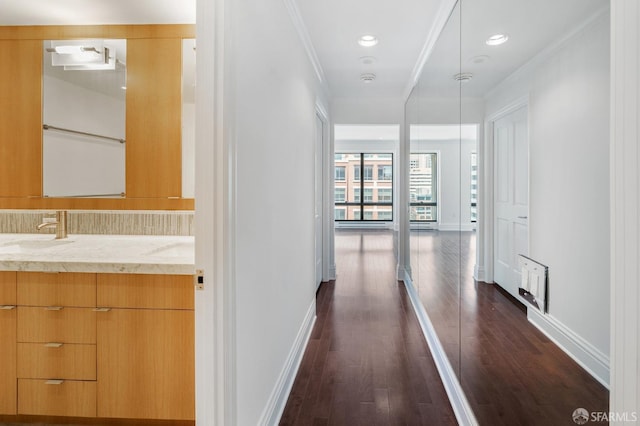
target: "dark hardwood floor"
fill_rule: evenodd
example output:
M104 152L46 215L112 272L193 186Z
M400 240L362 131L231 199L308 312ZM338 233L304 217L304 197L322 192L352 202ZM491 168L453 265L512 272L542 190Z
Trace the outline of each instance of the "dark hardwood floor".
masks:
M571 415L576 408L584 408L590 411L608 412L609 392L527 320L526 309L497 285L474 282L473 267L475 256L475 232L464 232L413 231L411 238L413 272L420 299L423 303L480 425L575 425Z
M395 280L391 233L342 231L336 233L337 281L323 284L318 294L318 319L280 424L285 425L431 425L456 423L431 357L403 286ZM480 425L492 426L538 425L542 426L575 425L571 415L576 408L584 408L590 411L608 412L609 392L528 321L525 308L495 285L475 282L472 275L475 256L475 233L428 231L412 233L412 267L416 287Z
M317 320L281 421L279 425L349 425L456 425L456 420L405 290L404 285L396 280L392 235L387 232L372 231L364 232L341 231L336 233L336 256L338 275L337 281L322 284L317 296Z

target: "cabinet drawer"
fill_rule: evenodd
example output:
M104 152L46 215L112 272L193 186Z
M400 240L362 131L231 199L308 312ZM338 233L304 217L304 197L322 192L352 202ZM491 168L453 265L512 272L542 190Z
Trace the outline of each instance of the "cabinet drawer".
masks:
M0 310L0 415L16 415L16 319L17 321L16 308L9 310Z
M86 273L54 273L32 272L17 272L17 304L31 306L58 306L91 307L96 307L96 274Z
M19 306L17 310L18 316L17 334L18 342L39 343L59 342L64 343L96 344L96 313L90 308L69 308L65 307L58 310L52 310L46 307L27 307Z
M59 343L18 343L17 352L17 378L42 379L52 378L74 380L96 380L96 345L65 344Z
M96 381L67 381L18 379L18 414L29 415L41 415L83 417L96 417Z
M192 276L186 275L156 275L134 274L97 274L97 305L103 307L126 308L163 309L177 309L194 310L194 289Z
M0 306L11 306L16 305L16 272L10 272L0 271Z

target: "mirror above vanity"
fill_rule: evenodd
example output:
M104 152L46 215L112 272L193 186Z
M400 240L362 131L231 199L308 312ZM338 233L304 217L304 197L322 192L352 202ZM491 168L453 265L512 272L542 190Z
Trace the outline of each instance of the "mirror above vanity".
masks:
M108 25L91 26L0 27L0 89L4 95L0 102L3 113L0 120L0 208L55 209L106 209L193 210L194 141L195 25Z
M125 194L126 92L126 40L91 39L87 40L48 40L44 42L43 57L43 192L45 197L120 197Z

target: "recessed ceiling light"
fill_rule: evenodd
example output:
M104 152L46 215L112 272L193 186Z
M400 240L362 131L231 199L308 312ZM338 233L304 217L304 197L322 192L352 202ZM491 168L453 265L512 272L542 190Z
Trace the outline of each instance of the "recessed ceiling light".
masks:
M485 42L487 45L494 46L500 45L506 42L509 38L507 34L494 34L489 37Z
M364 47L370 47L374 46L378 44L378 40L376 36L372 35L362 35L358 40L358 44Z
M122 91L123 90L126 90L128 88L125 86L121 86Z
M370 65L374 64L377 60L378 59L372 56L364 56L359 58L359 62L364 65Z
M365 83L370 83L372 82L376 79L376 75L372 73L364 73L360 75L360 80Z

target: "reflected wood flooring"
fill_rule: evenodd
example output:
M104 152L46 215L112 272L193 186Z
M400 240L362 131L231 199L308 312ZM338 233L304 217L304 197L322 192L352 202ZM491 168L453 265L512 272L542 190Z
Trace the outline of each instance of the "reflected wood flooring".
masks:
M336 255L338 278L335 282L323 283L317 295L317 320L280 423L293 426L349 425L456 425L456 420L404 287L395 277L395 260L393 254L393 238L391 233L379 231L356 232L352 231L336 231Z
M473 265L475 257L475 232L461 232L418 231L411 234L412 262L414 279L420 297L448 356L461 382L466 396L480 425L539 425L543 426L574 425L572 414L576 408L586 408L589 412L608 411L609 392L574 361L527 320L526 308L495 284L478 283L473 280Z

